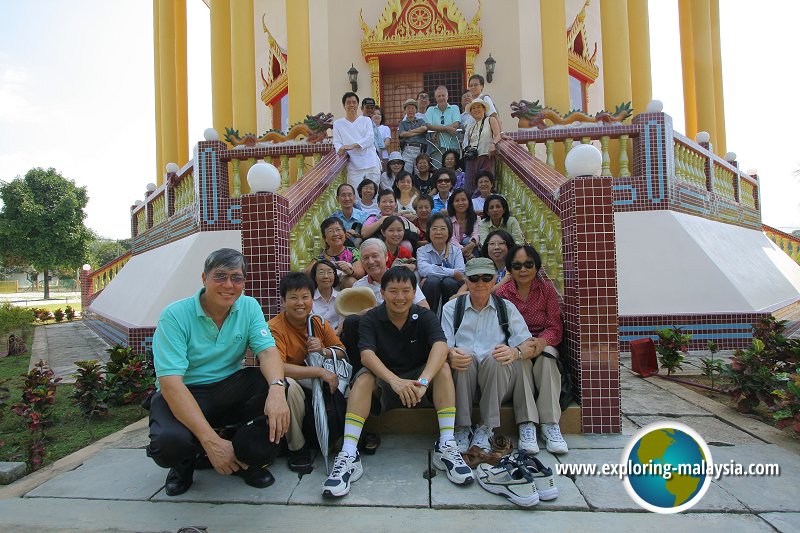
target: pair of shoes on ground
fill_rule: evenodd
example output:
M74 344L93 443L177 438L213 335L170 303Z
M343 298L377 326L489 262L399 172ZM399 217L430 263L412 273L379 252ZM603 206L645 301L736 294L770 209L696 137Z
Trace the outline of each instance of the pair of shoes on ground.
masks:
M340 497L349 493L351 484L361 478L363 474L363 468L359 451L353 457L342 450L336 457L332 471L330 475L323 484L322 495L326 497ZM455 484L466 485L474 481L472 469L467 465L459 452L455 441L451 440L441 445L436 441L432 461L434 468L445 471L449 480Z
M564 454L568 452L568 446L562 435L558 424L543 424L541 426L541 432L542 436L545 441L547 451L554 454ZM524 422L519 425L518 451L530 454L537 454L540 450L537 438L536 425L532 422Z
M193 475L195 468L194 464L192 466L181 468L173 468L169 470L165 484L165 493L170 496L177 496L184 493L190 488L193 483ZM247 470L241 469L233 474L243 478L247 485L257 488L266 488L273 484L275 480L272 474L267 468L268 464L259 467L255 466L250 466Z
M509 438L499 433L494 433L488 440L490 450L486 451L478 445L472 445L468 439L466 443L469 447L462 455L466 463L473 469L482 463L488 463L496 467L502 457L512 452L513 444ZM459 444L459 451L463 448ZM470 428L463 428L468 431Z
M366 455L374 455L381 443L381 439L379 434L370 432L366 432L361 435L358 444L358 451Z
M289 449L288 458L288 467L291 471L303 474L307 474L312 472L314 468L313 465L313 459L309 448L307 444L304 444L300 449L293 451Z
M537 505L540 500L552 500L558 497L558 491L555 485L552 469L546 467L534 456L523 452L519 452L502 458L497 466L482 464L477 467L476 474L479 484L489 492L503 496L513 503L523 507L531 507Z

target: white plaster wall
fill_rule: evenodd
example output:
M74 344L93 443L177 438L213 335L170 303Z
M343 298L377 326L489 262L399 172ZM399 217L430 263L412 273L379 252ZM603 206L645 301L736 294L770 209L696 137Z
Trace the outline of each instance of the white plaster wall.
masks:
M202 286L201 277L205 260L211 252L226 247L241 251L241 232L237 230L200 232L133 257L90 306L91 310L122 324L139 327L155 326L164 307L172 302L192 295Z
M519 56L520 86L518 95L512 98L508 103L522 99L530 101L543 101L544 95L544 87L541 31L540 16L540 0L518 0L519 46L520 52ZM509 122L504 125L506 130L516 130L517 120L510 118L510 110L508 110Z
M671 314L772 311L800 298L800 266L795 263L761 232L671 211L615 213L615 221L620 315Z

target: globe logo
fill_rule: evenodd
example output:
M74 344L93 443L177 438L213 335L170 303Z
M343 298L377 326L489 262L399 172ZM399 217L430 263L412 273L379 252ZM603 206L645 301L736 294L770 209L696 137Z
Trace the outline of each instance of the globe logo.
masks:
M708 446L696 431L684 424L668 421L646 425L633 438L626 447L622 456L623 483L628 493L634 501L642 507L653 512L664 514L677 513L689 509L702 499L710 485L713 463Z

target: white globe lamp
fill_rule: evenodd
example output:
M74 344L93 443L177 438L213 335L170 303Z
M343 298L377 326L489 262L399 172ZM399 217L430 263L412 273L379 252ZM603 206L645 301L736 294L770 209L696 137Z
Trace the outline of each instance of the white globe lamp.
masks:
M179 167L176 163L172 162L166 164L166 172L169 174L174 174L178 172L179 171Z
M697 133L695 138L696 142L701 143L708 143L710 140L710 134L705 131L701 131Z
M566 156L565 165L569 176L596 176L600 175L602 168L602 154L596 147L590 144L581 144L572 148Z
M659 113L663 111L663 102L659 100L652 100L647 104L646 109L646 113Z
M253 165L249 170L247 176L247 181L250 187L250 191L253 193L267 192L272 193L276 192L280 187L281 177L280 173L276 167L270 163L260 162Z
M219 135L217 131L213 128L208 128L204 130L203 135L205 140L208 141L214 141L219 140Z

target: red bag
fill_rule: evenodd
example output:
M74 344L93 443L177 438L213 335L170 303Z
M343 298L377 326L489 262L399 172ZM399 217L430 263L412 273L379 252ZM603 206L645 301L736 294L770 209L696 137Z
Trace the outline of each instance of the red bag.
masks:
M632 365L632 370L638 374L645 378L658 373L658 366L654 341L650 337L646 338L631 340L630 342Z

